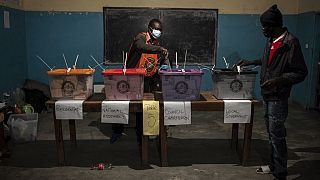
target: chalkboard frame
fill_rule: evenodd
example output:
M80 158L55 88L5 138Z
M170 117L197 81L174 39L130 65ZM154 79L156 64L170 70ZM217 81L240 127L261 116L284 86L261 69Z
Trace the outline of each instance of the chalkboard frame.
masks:
M120 61L110 61L107 56L107 46L108 38L107 40L108 27L107 29L108 23L106 19L106 18L108 10L129 10L127 9L134 10L149 10L168 11L182 10L199 11L212 11L213 14L215 18L214 27L214 47L212 59L211 61L199 62L199 64L206 65L212 65L216 64L217 50L217 46L218 42L217 38L218 30L218 18L219 12L218 14L218 9L214 9L194 8L160 8L140 7L103 7L103 17L104 37L104 60L105 64L111 64L118 65L123 63ZM187 63L187 65L193 65L196 63ZM160 13L159 13L159 17L162 14ZM161 17L158 18L162 21ZM173 62L172 58L170 62ZM130 42L131 44L131 39Z

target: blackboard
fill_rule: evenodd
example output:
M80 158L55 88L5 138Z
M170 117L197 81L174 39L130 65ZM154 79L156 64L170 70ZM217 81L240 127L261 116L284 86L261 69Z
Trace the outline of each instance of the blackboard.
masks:
M124 8L104 7L104 58L111 63L122 63L123 51L128 52L134 36L141 32L146 32L148 24L150 20L156 18L162 20L163 32L160 41L161 45L169 50L169 58L172 63L175 64L175 54L178 53L178 63L182 65L185 58L185 52L187 49L187 64L193 64L197 63L206 64L214 64L216 56L218 10L214 9L178 9L156 8Z

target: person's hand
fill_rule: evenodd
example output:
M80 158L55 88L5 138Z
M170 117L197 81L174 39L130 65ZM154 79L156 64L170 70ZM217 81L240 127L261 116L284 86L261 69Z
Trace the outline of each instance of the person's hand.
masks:
M170 63L168 56L167 58L165 58L164 62L163 60L163 65L168 65L169 67Z
M161 52L162 56L163 55L165 59L169 59L168 58L169 53L168 50L162 47L160 48Z
M245 66L252 65L252 62L247 60L240 60L237 64L237 66Z
M279 84L279 81L276 79L270 79L272 80L268 80L261 84L261 88L264 88L271 89L275 87Z

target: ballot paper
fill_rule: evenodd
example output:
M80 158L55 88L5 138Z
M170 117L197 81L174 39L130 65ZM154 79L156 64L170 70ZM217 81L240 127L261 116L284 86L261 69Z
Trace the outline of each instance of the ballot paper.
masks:
M164 101L164 125L180 125L191 124L191 102L189 101L181 101L177 102L171 101Z
M101 109L101 123L111 123L128 124L129 118L129 101L103 101L102 104Z
M55 102L55 111L56 119L83 119L83 109L82 105L84 101L85 100L59 100Z
M249 100L224 100L224 123L250 123L251 111L251 101Z
M143 135L159 135L159 101L143 101Z

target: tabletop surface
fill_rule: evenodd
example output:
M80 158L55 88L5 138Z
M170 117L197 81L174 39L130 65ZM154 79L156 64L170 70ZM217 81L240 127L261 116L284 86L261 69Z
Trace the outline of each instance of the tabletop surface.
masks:
M191 101L191 106L193 111L221 111L224 110L224 101L219 99L216 99L216 97L212 95L212 92L202 92L202 93L200 93L200 99L196 101ZM89 112L92 111L92 112L98 112L101 111L101 102L105 100L105 94L104 93L95 93L92 95L89 98L83 102L83 109L84 109L84 111L87 111ZM130 112L141 112L142 111L142 102L143 102L143 100L155 100L155 97L153 93L144 93L144 97L143 100L132 100L130 101ZM56 100L50 100L46 102L47 107L52 108L54 107ZM251 100L251 101L254 104L258 102L257 100ZM160 102L160 104L163 104L163 101L159 101Z
M214 102L219 102L223 103L223 100L219 100L209 92L202 92L204 93L200 93L200 99L192 102ZM105 94L103 93L93 93L89 98L84 101L84 103L100 103L105 100ZM143 100L151 100L155 100L155 97L153 93L144 93L144 95ZM48 105L52 105L58 100L49 100L45 103ZM132 103L136 102L141 103L142 101L142 100L130 100L130 103Z

